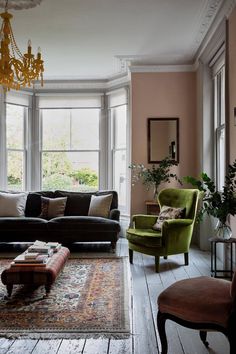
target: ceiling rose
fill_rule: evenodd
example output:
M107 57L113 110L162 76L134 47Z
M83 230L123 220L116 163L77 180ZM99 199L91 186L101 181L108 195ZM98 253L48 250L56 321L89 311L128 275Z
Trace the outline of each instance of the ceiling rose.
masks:
M10 9L18 10L32 8L38 5L43 1L41 0L8 0L7 8ZM6 6L6 0L0 0L0 6L1 8L5 8Z

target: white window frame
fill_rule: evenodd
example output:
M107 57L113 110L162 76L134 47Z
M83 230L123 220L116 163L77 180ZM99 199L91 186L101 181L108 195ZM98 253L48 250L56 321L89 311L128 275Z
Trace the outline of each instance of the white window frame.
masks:
M226 141L225 118L225 53L223 52L214 64L212 68L213 81L214 93L214 148L215 154L214 152L215 158L215 176L216 186L218 190L222 190L222 186L224 183L224 179L222 182L220 176L222 173L222 167L223 169L223 175L225 175L226 169L225 163L226 159ZM223 131L224 133L224 162L221 161L220 150L220 137Z
M38 174L39 172L38 188L42 190L42 156L44 152L79 152L77 153L84 152L98 152L98 173L99 189L105 189L106 185L104 182L104 175L105 177L104 171L106 171L105 165L105 161L104 154L105 156L104 146L104 142L106 138L105 132L103 128L104 126L104 116L103 112L104 106L103 94L100 94L101 103L99 107L95 107L77 106L70 107L69 105L65 107L61 106L57 107L53 107L50 103L47 107L40 107L39 101L40 97L37 98L38 115L39 133L39 153ZM61 150L43 150L42 131L42 114L41 114L44 109L67 109L72 110L74 109L78 110L93 109L99 110L99 149L77 149L71 150L73 149ZM81 96L89 96L94 94L81 94ZM68 94L65 96L70 96L73 100L73 94ZM66 97L63 95L63 99Z
M115 94L121 90L124 91L125 89L125 94L126 98L124 103L119 104L108 107L108 111L109 123L108 125L109 129L109 147L110 145L109 154L109 165L110 167L108 171L109 173L109 185L111 189L115 189L114 163L114 158L116 151L126 151L126 196L125 209L121 211L121 216L125 216L125 217L129 216L130 198L130 174L128 166L130 165L130 125L129 102L129 87L124 88L120 89L109 92L109 95ZM116 148L115 143L115 134L114 123L112 117L112 109L121 106L126 106L126 147L122 148Z
M22 107L23 109L23 148L19 149L20 148L8 148L7 145L7 139L6 142L6 164L7 184L7 189L9 189L8 182L8 152L22 152L23 154L23 191L28 189L29 182L28 181L29 162L28 155L28 140L29 132L28 127L29 107L21 104L10 103L6 102L6 130L7 128L7 105L17 106L18 107Z

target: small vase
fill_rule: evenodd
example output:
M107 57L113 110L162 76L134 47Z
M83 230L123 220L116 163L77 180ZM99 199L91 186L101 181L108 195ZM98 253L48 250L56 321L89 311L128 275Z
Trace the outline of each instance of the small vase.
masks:
M218 219L217 224L215 230L215 235L216 237L221 238L226 240L231 238L232 236L232 231L230 227L230 226L225 223L223 223L219 220Z
M154 193L153 198L155 202L157 201L158 193L158 188L155 184L154 189Z

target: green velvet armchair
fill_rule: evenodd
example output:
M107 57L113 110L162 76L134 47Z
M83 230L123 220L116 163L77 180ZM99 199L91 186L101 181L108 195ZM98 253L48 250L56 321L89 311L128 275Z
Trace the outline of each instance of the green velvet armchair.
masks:
M167 256L182 253L184 254L185 265L188 265L188 253L196 217L199 194L198 189L182 189L168 188L161 191L158 196L158 201L161 207L165 205L176 208L185 208L185 219L169 219L164 221L160 232L152 229L158 216L152 215L134 215L132 218L132 225L127 231L127 235L129 250L130 263L133 263L133 251L155 256L155 264L156 272L159 272L160 257L162 256L167 260Z

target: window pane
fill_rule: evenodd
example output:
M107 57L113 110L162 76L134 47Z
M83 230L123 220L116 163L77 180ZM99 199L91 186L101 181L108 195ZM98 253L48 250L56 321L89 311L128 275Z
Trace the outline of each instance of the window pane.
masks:
M221 107L220 120L220 124L224 124L225 122L225 70L226 69L222 68L221 75L221 98L220 96L221 102Z
M8 151L7 160L7 173L8 185L8 189L13 190L19 191L24 189L23 183L24 167L24 153L20 151Z
M71 132L70 127L70 109L46 109L42 111L42 128L43 150L61 150L70 149L70 136Z
M87 149L91 150L99 149L99 117L100 111L96 109L75 109L70 111L72 115L71 124L71 150L78 150Z
M99 156L98 152L43 152L42 157L42 188L45 190L52 190L59 189L79 191L91 191L98 190L99 183L98 179L99 163Z
M114 172L113 170L114 176L114 187L118 194L119 198L119 207L121 211L126 209L126 152L125 150L115 151L114 156Z
M23 149L24 147L24 113L25 107L10 104L6 104L6 130L7 148L19 149Z
M114 108L111 109L112 114L115 133L114 137L115 141L114 142L114 146L117 150L117 148L122 148L126 147L126 116L127 106L125 105L123 106L122 106Z

